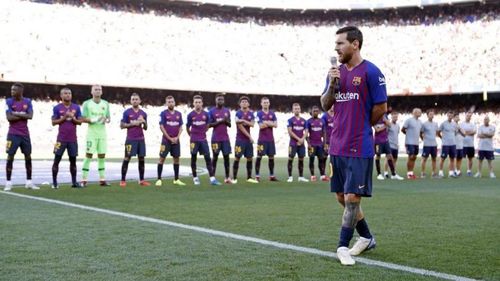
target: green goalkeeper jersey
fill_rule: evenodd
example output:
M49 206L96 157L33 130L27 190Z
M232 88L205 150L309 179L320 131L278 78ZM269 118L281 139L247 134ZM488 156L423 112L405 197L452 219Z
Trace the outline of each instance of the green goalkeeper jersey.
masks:
M106 138L105 118L110 118L109 103L101 98L100 103L96 103L93 99L89 99L83 103L83 107L82 116L91 120L88 126L87 138Z

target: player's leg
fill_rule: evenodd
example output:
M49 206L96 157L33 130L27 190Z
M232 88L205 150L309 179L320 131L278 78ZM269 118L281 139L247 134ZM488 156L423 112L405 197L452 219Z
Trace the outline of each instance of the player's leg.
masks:
M72 142L67 144L67 150L69 158L69 167L72 183L71 187L74 188L79 188L81 187L76 178L77 176L77 168L76 161L78 154L78 143L76 142Z
M169 152L170 148L170 144L162 139L162 142L160 146L159 156L159 160L157 166L157 180L155 184L157 186L161 186L162 184L162 179L161 181L162 176L163 166L166 158Z
M40 188L38 187L32 183L32 165L31 150L32 150L30 138L28 137L23 137L21 141L21 146L20 144L21 151L24 155L25 160L26 176L26 182L25 187L29 189L33 189L36 190Z
M439 165L439 177L444 177L444 171L443 173L444 163L445 161L448 156L449 152L449 147L447 146L442 146L441 157Z
M275 161L274 157L276 153L276 150L274 141L268 143L268 147L266 151L266 153L268 157L269 178L270 181L278 181L278 180L275 175L274 171L275 165Z
M97 145L98 161L98 169L100 181L99 182L100 186L110 186L110 184L106 182L105 171L105 156L107 149L107 139L105 138L100 138L102 139L98 139Z
M129 162L132 156L132 148L134 144L130 141L126 141L125 144L124 158L122 163L121 172L121 180L120 185L121 187L125 187L126 185L126 176L128 169Z
M146 147L145 142L144 140L140 140L135 142L137 144L137 148L133 152L133 154L138 156L138 162L139 180L139 184L142 186L150 186L149 182L145 180L145 163Z
M310 175L310 179L311 181L315 181L317 180L315 174L314 168L315 154L314 148L315 147L311 146L309 147L308 147L309 165Z
M260 142L257 145L257 155L256 159L255 168L256 180L260 181L260 170L262 158L264 154L265 150L265 144Z
M244 157L246 158L247 182L252 183L258 183L258 181L252 178L253 160L253 155L254 157L253 150L253 145L251 142L247 142L244 151Z
M381 144L375 144L375 163L377 174L377 179L380 180L384 180L384 178L382 174L381 173L380 159L381 157Z
M192 173L193 179L193 183L196 185L200 185L200 182L198 177L197 176L197 156L199 148L199 142L191 142L191 162L190 162Z
M211 145L213 155L212 164L214 173L216 173L218 158L219 154L221 150L221 143L213 142Z
M293 182L293 178L292 174L293 164L294 158L297 152L297 146L289 146L289 154L287 166L288 174L289 178L288 178L287 182Z
M325 174L325 153L322 146L317 146L316 149L316 155L318 158L318 165L320 173L321 179L323 181L328 181L328 179Z
M86 153L82 166L82 187L84 187L87 185L88 179L89 170L93 155L97 152L96 145L97 145L96 140L97 139L88 137L86 141Z
M473 163L475 151L474 147L466 147L465 146L464 151L467 157L467 176L472 176L472 173Z
M52 182L53 180L52 187L53 189L57 189L59 188L57 178L59 170L59 164L62 158L66 146L67 145L60 142L56 142L54 146L54 158L52 168Z
M241 142L237 141L235 145L235 158L233 164L233 183L237 183L237 177L239 168L240 160L243 155L242 146Z
M489 171L489 174L490 178L496 178L495 173L494 175L493 164L494 156L492 151L491 154L489 158L487 159Z
M455 166L456 150L456 146L454 145L452 146L450 146L449 155L450 160L449 161L449 177L453 177L453 178L457 177L455 170Z
M169 150L171 155L173 158L174 182L173 180L173 185L185 186L186 184L179 179L180 158L181 151L180 150L180 144L177 143L172 145L170 150Z
M202 142L200 142L200 147L199 152L203 155L210 178L210 184L213 185L221 185L221 184L215 177L215 170L212 164L213 164L212 160L210 156L210 152L207 140Z
M421 161L421 178L425 178L426 176L426 163L428 159L430 151L430 147L426 146L424 146L423 149Z
M15 153L13 154L9 154L7 155L6 168L6 183L4 189L4 191L10 191L12 187L12 183L11 181L13 166L14 157Z
M305 145L302 145L297 147L298 149L297 153L298 155L298 168L299 176L298 181L301 182L309 182L309 180L305 178L304 178L303 174L304 168L304 160L306 152L305 149Z

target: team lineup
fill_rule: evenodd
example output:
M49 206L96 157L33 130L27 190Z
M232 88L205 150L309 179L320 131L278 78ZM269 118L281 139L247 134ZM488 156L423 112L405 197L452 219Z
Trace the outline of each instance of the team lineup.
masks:
M449 111L447 120L439 125L433 120L434 111L427 111L428 122L419 121L422 111L416 107L400 129L397 111L388 112L385 77L375 64L362 58L360 52L363 42L363 35L357 27L344 27L336 32L335 50L342 65L337 66L335 59L327 75L326 86L320 99L323 114L318 106L312 106L310 119L303 118L300 104L294 102L291 106L293 116L287 120L289 140L287 170L289 183L294 182L293 171L294 161L297 156L298 182L320 181L329 182L331 191L343 209L342 222L336 254L342 265L355 265L353 257L374 248L376 243L361 207L362 197L372 197L372 170L375 162L378 180L404 180L396 171L400 133L405 134L405 145L408 156L406 179L413 180L417 178L414 172L420 141L424 143L421 166L421 177L426 178L426 162L431 156L432 178L444 178L444 163L449 157L449 177L455 178L461 175L462 158L467 157L467 175L472 177L473 161L475 154L474 137L479 138L478 169L474 177L480 177L483 160L487 159L490 178L495 178L492 165L494 159L493 140L495 129L486 117L478 129L471 121L472 113L467 113L465 122L460 122L458 115ZM224 184L237 184L240 161L245 158L247 183L258 184L263 180L260 175L262 158L268 156L269 181L278 181L275 172L275 142L273 131L277 126L276 114L272 110L269 98L261 97L261 109L255 112L250 109L250 99L246 96L240 97L233 123L230 110L225 107L224 94L216 95L214 107L205 112L203 96L193 96L193 110L184 117L176 108L174 96L166 96L166 109L161 112L159 122L162 134L155 186L163 186L162 172L167 156L171 155L174 174L173 185L187 185L179 178L180 138L184 128L189 136L193 185L201 185L197 172L197 156L203 156L211 185L222 185L215 176L219 154L223 156ZM61 102L53 108L52 125L58 126L52 170L52 189L59 189L57 178L63 154L67 151L73 188L87 187L91 161L96 153L100 186L109 186L105 174L107 141L106 127L110 120L109 103L101 98L103 91L99 84L91 87L91 97L80 106L72 102L72 94L69 88L60 89ZM24 85L16 83L11 86L11 98L7 99L6 115L10 125L7 137L6 192L12 189L11 179L14 156L19 148L24 155L26 172L26 189L39 189L32 181L31 144L27 121L34 117L31 100L23 96ZM120 127L127 131L119 186L126 187L129 162L134 156L138 157L139 183L142 187L152 185L144 178L146 149L144 131L148 129L148 114L142 109L140 95L135 93L130 96L131 107L123 112ZM77 181L76 159L78 155L77 126L88 123L81 182ZM233 152L228 130L233 125L237 127L234 145L234 156L231 175L230 156ZM437 165L437 138L442 138L441 159ZM304 161L307 153L309 157L309 179L304 176ZM257 142L252 138L251 131L255 126L259 131ZM349 249L355 230L360 236ZM381 166L382 153L386 156L385 170ZM210 146L206 135L212 127ZM330 173L325 172L329 155ZM253 161L255 145L257 153L255 166ZM319 171L319 179L316 175L316 166Z

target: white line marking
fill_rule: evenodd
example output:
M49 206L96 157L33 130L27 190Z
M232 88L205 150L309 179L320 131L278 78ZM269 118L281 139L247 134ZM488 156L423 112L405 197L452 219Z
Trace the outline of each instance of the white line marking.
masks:
M291 250L299 252L333 258L337 259L336 253L317 249L278 242L242 235L225 232L197 226L189 225L158 219L142 216L83 205L71 203L63 201L32 196L10 192L1 191L0 193L50 203L86 210L137 220L191 230L212 235L270 246L277 248ZM365 258L355 257L356 262L372 266L380 267L419 275L436 277L447 280L466 281L475 281L475 279L423 269L389 263Z

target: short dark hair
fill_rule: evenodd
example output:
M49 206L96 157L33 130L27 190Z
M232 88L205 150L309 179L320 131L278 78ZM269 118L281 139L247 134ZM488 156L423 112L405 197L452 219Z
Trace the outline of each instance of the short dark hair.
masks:
M320 109L317 105L313 105L311 109L311 111L315 111L313 110L317 109L319 110Z
M173 99L175 100L173 96L172 95L168 95L166 98L166 100Z
M216 95L216 99L220 97L224 97L223 98L225 97L225 93L219 93Z
M261 102L264 100L268 100L270 99L266 96L265 96L261 98Z
M15 83L11 86L22 88L20 89L24 89L24 85L20 83L16 82L18 83Z
M248 102L250 102L250 100L248 96L241 96L239 99L238 104L242 103L241 102L241 101L246 100Z
M67 87L63 87L60 91L61 94L63 91L67 91L71 92L71 89Z
M300 106L300 104L298 103L294 103L293 102L292 107L296 106Z
M193 96L193 101L197 99L199 99L203 101L203 97L200 95L197 95Z
M347 33L346 39L351 43L355 40L357 40L359 43L359 49L361 49L363 41L363 37L362 33L357 27L353 26L346 26L348 27L344 27L337 30L336 34L339 35L337 34Z
M140 98L139 94L134 92L135 93L132 93L131 97L136 96Z

